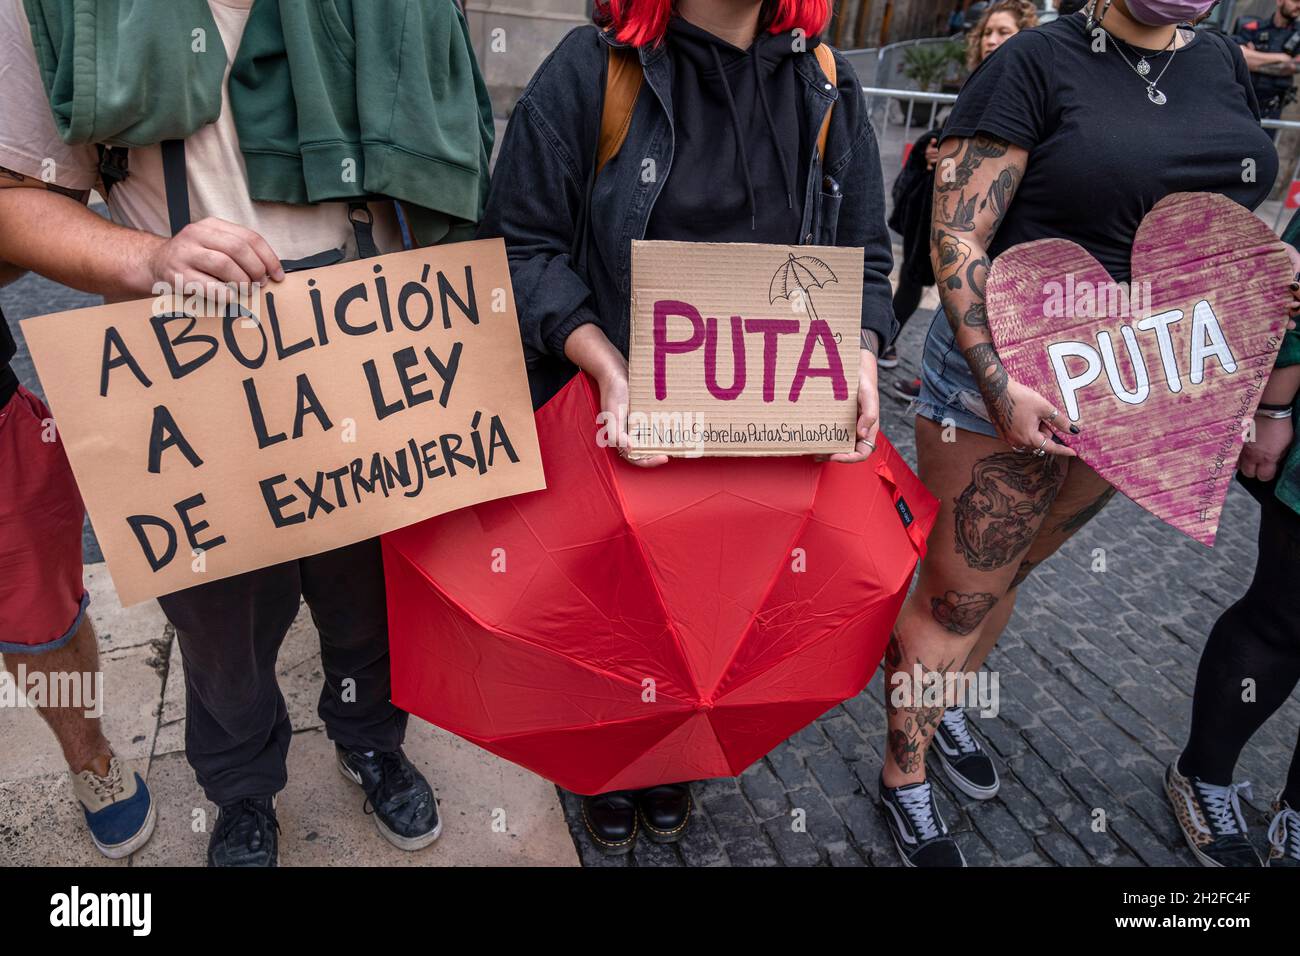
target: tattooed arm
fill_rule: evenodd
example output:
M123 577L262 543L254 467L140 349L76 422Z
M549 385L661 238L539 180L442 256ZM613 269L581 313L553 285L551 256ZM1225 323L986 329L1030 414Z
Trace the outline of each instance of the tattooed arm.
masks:
M0 167L0 274L31 271L74 288L102 295L111 301L151 296L155 282L175 283L175 276L201 287L284 278L278 258L263 239L251 230L211 218L192 223L170 240L147 232L120 226L96 214L85 205L90 192L70 190Z
M931 240L931 256L940 296L957 345L968 362L993 421L1002 437L1015 448L1043 449L1054 454L1074 455L1067 447L1049 440L1053 432L1044 422L1054 411L1052 404L1032 390L1009 379L997 353L988 327L984 288L990 269L989 247L1009 207L1026 168L1028 151L994 137L981 134L968 138L951 138L942 143L936 169Z

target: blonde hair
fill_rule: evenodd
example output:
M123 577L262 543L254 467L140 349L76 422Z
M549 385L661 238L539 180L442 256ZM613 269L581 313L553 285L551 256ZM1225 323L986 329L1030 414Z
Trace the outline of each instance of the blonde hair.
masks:
M968 69L973 70L981 63L983 35L992 16L999 13L1008 13L1016 23L1018 32L1038 26L1038 12L1032 0L997 0L981 16L973 30L968 33L966 60Z

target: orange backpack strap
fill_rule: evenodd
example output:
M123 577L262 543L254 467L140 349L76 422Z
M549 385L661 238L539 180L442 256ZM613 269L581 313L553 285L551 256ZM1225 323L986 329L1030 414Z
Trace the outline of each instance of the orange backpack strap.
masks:
M619 152L627 137L636 103L644 78L640 59L635 49L609 47L606 84L596 162L596 174L600 173L604 166Z
M813 49L822 70L832 87L837 87L837 70L832 48L827 43L821 43ZM826 147L834 104L828 109L820 130L818 140L818 147L819 155L824 162Z
M634 49L610 47L609 51L605 93L596 161L596 174L620 151L629 131L634 109L644 78L639 57ZM823 72L832 86L837 85L837 70L831 46L821 42L813 51ZM818 137L818 153L824 158L833 106L825 116Z

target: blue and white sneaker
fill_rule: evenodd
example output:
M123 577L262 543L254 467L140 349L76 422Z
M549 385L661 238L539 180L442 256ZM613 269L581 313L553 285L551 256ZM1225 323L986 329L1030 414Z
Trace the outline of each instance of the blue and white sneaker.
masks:
M114 755L110 760L109 773L102 777L86 770L72 776L74 794L81 805L90 834L97 848L109 859L120 859L128 856L144 845L152 835L156 822L156 813L149 789L138 773L131 771L128 779L124 777L124 770L118 758Z
M1273 807L1274 817L1267 832L1270 846L1269 856L1265 866L1270 867L1289 867L1300 868L1300 813L1280 797Z

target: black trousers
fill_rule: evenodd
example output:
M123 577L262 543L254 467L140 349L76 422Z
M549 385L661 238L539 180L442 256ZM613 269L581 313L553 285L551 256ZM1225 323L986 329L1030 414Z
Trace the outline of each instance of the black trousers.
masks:
M1274 487L1249 479L1240 480L1261 503L1258 559L1253 581L1243 597L1222 614L1210 632L1200 661L1193 700L1191 733L1179 762L1180 770L1217 785L1231 784L1237 759L1248 740L1287 699L1300 681L1300 603L1294 590L1300 578L1300 517L1274 496ZM1292 807L1300 807L1300 744L1298 740L1282 795ZM1255 692L1246 696L1247 679Z
M279 649L305 598L319 634L324 678L318 709L330 739L348 749L396 750L403 740L408 715L392 706L385 595L380 544L375 538L351 546L201 585L158 599L162 609L176 629L184 663L187 700L186 753L207 798L220 805L244 798L270 796L286 786L286 759L293 728L274 672Z
M900 276L899 283L892 300L894 315L899 327L891 346L896 344L907 322L919 307L926 287L906 277L907 270L904 266L904 275Z

